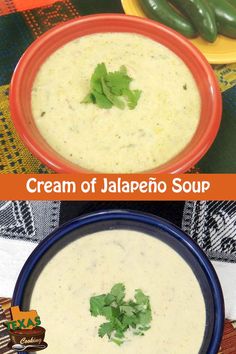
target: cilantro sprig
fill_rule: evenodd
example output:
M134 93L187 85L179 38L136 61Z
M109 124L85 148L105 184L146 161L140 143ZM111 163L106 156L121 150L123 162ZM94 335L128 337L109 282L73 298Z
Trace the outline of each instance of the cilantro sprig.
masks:
M90 91L82 101L81 103L90 104L88 103L96 104L99 108L109 109L114 106L122 110L125 109L127 103L128 108L132 110L137 106L140 97L142 92L141 90L131 90L130 85L132 78L127 74L127 70L125 66L121 66L119 71L112 72L108 72L105 63L102 63L97 65L93 74L90 81Z
M136 288L135 293L134 300L125 301L125 287L123 283L119 283L114 285L109 293L91 297L90 300L90 309L91 315L95 317L100 316L104 316L107 321L100 325L98 332L99 337L107 336L109 340L121 346L126 340L125 334L129 329L134 335L143 336L148 329L150 329L150 324L152 320L152 313L150 303L149 296L145 295L142 290Z

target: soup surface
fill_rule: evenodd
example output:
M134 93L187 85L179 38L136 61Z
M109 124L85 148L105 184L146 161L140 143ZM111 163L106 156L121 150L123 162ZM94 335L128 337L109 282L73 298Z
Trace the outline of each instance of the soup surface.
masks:
M46 340L49 346L44 353L53 354L75 353L86 354L158 354L162 353L177 354L195 354L199 353L204 334L206 317L204 299L198 282L189 266L174 250L164 243L152 237L136 231L126 230L108 230L86 236L71 243L60 251L49 261L40 274L32 293L30 308L37 309L46 330ZM89 310L89 301L92 296L108 293L113 285L122 282L126 287L126 299L133 298L135 289L142 289L144 293L150 297L153 318L150 328L143 337L137 336L132 336L129 341L120 346L108 341L107 337L102 338L98 337L98 328L104 321L104 317L92 317Z
M157 167L174 157L185 148L192 138L198 125L200 117L200 96L194 79L190 71L183 61L166 47L146 37L137 34L125 33L105 33L86 36L70 42L53 53L44 63L37 74L32 91L32 110L37 127L50 146L68 160L86 169L110 173L127 173L140 172ZM132 77L131 88L143 91L137 106L134 110L121 110L115 107L108 109L102 109L95 105L81 103L88 92L90 87L90 79L97 64L105 62L108 71L116 71L123 65L127 67L128 75Z

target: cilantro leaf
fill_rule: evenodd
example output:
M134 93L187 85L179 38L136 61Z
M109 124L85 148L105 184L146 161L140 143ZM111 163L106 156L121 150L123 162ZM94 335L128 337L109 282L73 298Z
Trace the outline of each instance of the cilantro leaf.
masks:
M125 104L121 99L116 96L111 92L109 87L107 85L103 77L101 80L103 91L107 98L112 104L118 108L123 110L125 108Z
M115 296L109 293L109 294L106 295L105 300L105 304L107 305L111 305L115 300Z
M101 314L108 320L112 320L114 315L113 312L113 311L112 307L108 306L104 306L106 307L103 307L102 312Z
M87 103L85 104L90 103L95 103L95 98L93 94L94 93L91 93L87 94L83 100L82 99L81 103Z
M120 311L125 314L125 315L129 317L133 316L133 315L135 312L135 308L131 307L132 306L122 305L124 306L120 306Z
M127 69L124 65L120 67L119 71L112 72L108 72L105 63L99 63L95 69L91 77L90 84L90 91L80 103L88 104L90 103L95 104L99 107L105 109L109 109L114 106L122 110L125 109L125 103L124 99L126 98L128 107L130 109L134 109L137 105L139 99L141 95L141 90L131 90L129 86L132 80L132 79L127 73Z
M98 64L91 78L90 86L93 93L95 91L101 94L103 93L101 82L102 77L106 76L107 75L107 71L106 67L104 63L100 63L102 64Z
M115 71L117 72L109 73L108 74L106 78L107 84L110 88L112 92L116 95L121 96L123 92L123 90L129 89L130 82L133 80L126 74L125 75L123 71Z
M90 311L92 316L96 317L103 314L103 308L105 304L105 299L106 295L98 295L100 296L91 297L90 302Z
M150 329L150 324L152 320L152 314L149 297L143 293L141 289L136 289L135 292L134 300L125 301L125 286L121 282L113 286L110 292L111 293L95 296L90 299L90 311L92 316L104 316L108 322L101 324L98 331L98 335L101 337L107 336L110 340L118 345L122 345L126 339L125 334L129 329L134 335L143 336L148 329Z
M112 107L112 105L111 101L108 100L106 96L104 96L104 95L94 91L93 94L95 98L96 102L96 103L99 107L104 109L108 109Z
M102 338L106 335L110 338L111 335L113 331L113 324L110 322L106 322L108 323L104 323L100 325L98 333L100 338L101 336Z
M136 288L135 295L135 299L137 304L148 304L149 300L149 297L145 295L142 291L143 290L137 289Z
M120 283L117 284L112 287L112 288L110 293L115 297L117 302L119 303L124 299L125 295L125 288L124 284Z
M144 312L139 314L139 322L141 326L146 327L150 323L152 319L152 315L150 310L148 310Z
M124 342L125 341L119 338L112 338L111 341L120 346L120 344L121 346Z
M142 91L138 90L133 90L127 89L123 91L125 97L127 98L128 104L129 109L133 110L136 107L139 100L141 96Z
M128 329L129 326L131 326L135 328L137 323L137 318L135 314L132 316L130 316L124 315L123 320L124 327L125 325Z

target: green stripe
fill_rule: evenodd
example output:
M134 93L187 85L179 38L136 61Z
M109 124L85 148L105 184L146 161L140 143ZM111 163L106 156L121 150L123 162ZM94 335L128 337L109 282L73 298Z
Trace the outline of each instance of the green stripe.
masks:
M4 85L9 83L14 69L18 61L25 50L30 45L34 38L23 17L20 13L15 13L0 17L0 81L0 86Z
M198 164L197 166L200 170L201 173L236 173L236 160L235 156L236 146L236 114L235 116L236 108L236 85L234 87L228 90L223 93L223 104L224 108L221 126L218 134L211 148L208 152Z
M87 15L97 13L123 13L123 9L120 0L71 0L71 2L79 11L81 15Z

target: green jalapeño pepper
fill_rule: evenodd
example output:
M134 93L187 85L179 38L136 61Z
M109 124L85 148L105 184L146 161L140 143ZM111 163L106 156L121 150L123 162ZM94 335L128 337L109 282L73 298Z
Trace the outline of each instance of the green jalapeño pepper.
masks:
M229 3L236 8L236 0L227 0L228 4Z
M209 0L209 2L214 10L215 11L216 19L218 30L218 32L224 35L232 38L236 38L236 7L233 6L229 1L223 0Z
M162 23L172 28L187 37L192 38L197 36L197 32L194 27L189 20L179 13L165 0L139 0L141 6L145 14L150 18L157 21Z
M183 12L191 20L193 24L200 34L204 39L210 42L214 42L217 37L217 29L215 16L214 12L208 2L204 0L169 0L172 4L176 6L176 8Z

